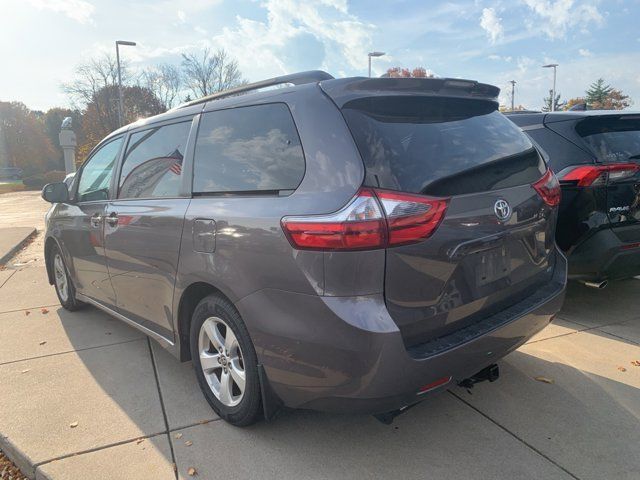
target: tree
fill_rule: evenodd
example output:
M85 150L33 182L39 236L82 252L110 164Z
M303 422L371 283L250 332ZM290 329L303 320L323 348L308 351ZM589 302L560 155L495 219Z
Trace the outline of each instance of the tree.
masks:
M92 100L87 104L82 117L82 123L84 138L84 143L79 146L77 159L82 161L94 146L105 136L119 127L117 111L118 91L117 86L107 86L97 91ZM137 86L127 86L123 88L124 111L125 115L124 120L125 124L164 112L165 108L161 101L148 88Z
M63 91L68 94L75 106L79 108L83 107L93 101L97 93L106 87L117 87L118 83L118 77L117 60L111 55L105 54L78 66L75 71L75 79L69 83L63 84ZM120 65L122 82L123 86L129 84L131 79L127 62L121 60Z
M192 95L196 98L202 97L208 95L244 84L247 81L243 79L236 60L230 57L224 49L220 49L212 54L209 48L205 48L200 58L194 53L186 54L182 54L182 70L184 82Z
M412 70L406 68L396 67L392 67L387 70L386 76L392 78L433 78L434 76L432 73L428 73L424 67L417 67Z
M543 99L543 104L542 111L547 112L552 111L551 104L551 98L553 93L550 89L549 96ZM562 110L566 102L560 102L561 94L557 93L554 100L554 111Z
M583 97L574 97L576 98L572 98L567 101L566 102L564 106L564 110L568 110L576 105L585 104L586 102L585 98Z
M586 92L586 100L588 105L592 108L597 108L593 106L598 106L603 105L613 89L610 85L606 84L603 78L599 78L596 82L592 83L588 90Z
M140 80L141 85L153 92L155 96L159 99L166 109L172 108L179 99L179 95L183 86L182 74L177 66L166 63L157 66L148 68L142 72Z
M44 124L39 116L31 111L23 104L19 102L0 102L0 134L3 146L3 154L7 156L9 166L22 168L26 177L38 173L46 172L49 162L56 157L56 152L45 131Z

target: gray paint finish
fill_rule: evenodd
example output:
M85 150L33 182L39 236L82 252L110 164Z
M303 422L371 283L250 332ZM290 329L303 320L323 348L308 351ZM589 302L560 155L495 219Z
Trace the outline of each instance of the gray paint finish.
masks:
M188 295L201 287L224 294L239 310L270 384L285 405L326 410L382 412L418 401L417 389L444 376L454 381L464 379L512 351L545 326L561 306L566 277L564 257L557 252L552 240L555 215L529 185L485 194L455 197L450 202L446 219L432 239L410 246L354 252L303 251L292 248L280 224L284 216L316 215L337 212L359 191L365 178L364 164L340 111L315 83L214 101L168 113L121 129L125 136L148 126L194 117L182 167L180 198L120 200L113 198L101 203L55 205L48 216L47 237L60 245L79 293L111 314L145 331L180 359L188 358L188 318L180 318L181 308L189 303ZM201 112L277 102L287 103L305 151L305 176L296 191L264 194L191 195L194 147ZM476 257L494 237L510 245L512 270L507 282L493 282L483 290L462 295L460 304L446 310L446 292L454 283L460 288L476 285ZM407 349L406 325L419 326L419 334L429 340L454 334L473 324L478 327L473 335L431 357L419 358ZM490 212L497 197L507 199L515 210L512 220L499 225ZM87 223L90 214L103 208L108 220L113 212L118 218L92 232ZM531 303L523 285L532 286L549 283L548 295ZM500 308L511 307L507 316L500 317Z

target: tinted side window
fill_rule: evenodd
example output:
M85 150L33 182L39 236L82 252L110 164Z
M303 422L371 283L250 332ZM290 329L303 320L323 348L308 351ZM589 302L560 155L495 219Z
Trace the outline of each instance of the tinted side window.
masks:
M305 165L302 148L293 120L287 106L283 104L269 104L205 113L201 119L195 153L193 192L198 193L289 190L295 190L304 176Z
M121 137L106 144L98 149L87 162L83 167L78 185L77 198L80 202L84 201L107 200L109 197L109 190L116 158L122 144L123 138Z
M178 195L179 191L183 157L192 121L190 121L157 127L135 133L130 136L120 177L118 198L172 197Z

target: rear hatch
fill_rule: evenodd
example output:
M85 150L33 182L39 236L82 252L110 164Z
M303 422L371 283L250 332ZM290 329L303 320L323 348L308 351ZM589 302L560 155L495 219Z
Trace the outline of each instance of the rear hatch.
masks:
M574 170L568 176L591 186L606 185L606 213L611 224L624 243L640 242L640 228L633 228L640 220L640 114L608 114L591 116L577 123L576 131L588 148L596 157L598 163L593 172L589 172L587 167Z
M491 99L474 97L473 93L456 95L407 95L397 91L387 94L380 88L374 95L353 93L339 104L366 166L365 185L382 191L393 191L446 199L446 210L440 224L425 241L387 248L384 291L388 310L399 327L407 348L446 336L491 316L525 299L550 280L555 266L554 227L559 192L557 181L527 137L497 110L497 104Z

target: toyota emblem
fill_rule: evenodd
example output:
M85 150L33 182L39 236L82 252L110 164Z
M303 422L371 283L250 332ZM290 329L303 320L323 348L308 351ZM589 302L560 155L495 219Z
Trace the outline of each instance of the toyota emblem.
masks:
M501 199L495 202L494 211L496 216L499 220L503 222L507 221L510 217L512 212L511 208L507 201Z

